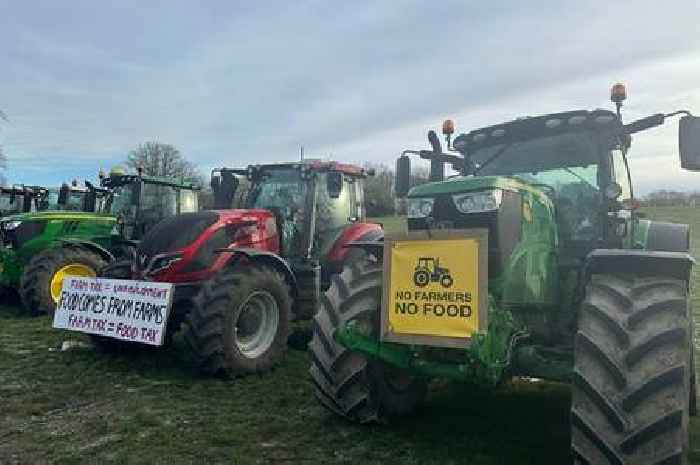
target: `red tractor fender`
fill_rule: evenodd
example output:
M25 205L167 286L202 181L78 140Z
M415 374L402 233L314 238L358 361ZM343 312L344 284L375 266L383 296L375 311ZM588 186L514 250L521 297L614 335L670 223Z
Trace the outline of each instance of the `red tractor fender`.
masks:
M336 240L325 258L325 261L333 263L343 262L351 249L348 246L349 243L356 241L374 241L378 240L384 236L384 232L381 225L376 223L354 223L347 227Z
M294 299L296 299L298 292L297 279L288 262L277 254L273 252L261 249L253 248L234 247L216 250L216 252L228 255L228 257L223 265L220 269L237 266L243 261L248 264L259 264L274 269L284 276L285 280L290 287Z

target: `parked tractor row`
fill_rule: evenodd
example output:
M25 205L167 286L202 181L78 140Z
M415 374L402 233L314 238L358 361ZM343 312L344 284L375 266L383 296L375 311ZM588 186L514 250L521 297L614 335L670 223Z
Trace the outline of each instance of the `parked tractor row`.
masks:
M132 289L171 283L164 342L180 340L186 356L207 374L241 375L266 372L283 358L292 321L311 319L310 374L318 401L332 412L357 423L388 422L411 413L423 402L431 379L448 379L493 390L516 375L572 384L571 449L575 464L687 464L689 416L697 414L692 312L688 301L692 266L687 225L649 221L636 210L628 163L633 135L664 124L667 119L681 114L679 137L681 167L700 171L700 119L684 110L623 123L624 85L615 85L610 95L618 110L578 110L519 119L470 131L454 138L454 123L444 123L445 149L434 131L428 133L431 150L405 150L397 161L395 193L407 201L407 232L385 236L380 224L365 223L363 179L371 173L353 165L315 160L214 170L211 180L216 210L198 211L192 186L141 176L116 176L104 180L109 214L29 213L1 221L5 245L0 256L6 283L20 288L24 303L34 311L62 312L62 280L69 276L100 276ZM411 187L410 154L431 161L430 183ZM88 330L97 346L118 351L133 343L128 336ZM230 209L242 178L250 185L243 209ZM90 326L88 316L102 312L95 303L80 307L81 327ZM163 193L149 198L147 191L157 186L173 192L165 206ZM131 307L116 313L123 319L131 315ZM445 165L455 174L445 179Z
M163 218L185 212L198 211L197 188L193 183L172 179L151 177L140 174L128 175L114 170L109 176L101 176L100 187L87 183L85 187L64 184L58 191L30 189L23 194L23 208L16 214L4 217L0 223L0 288L12 289L19 293L25 310L33 314L52 313L59 298L65 276L97 276L98 271L109 263L128 256L129 241L141 239L144 233ZM37 202L34 209L28 204L32 201Z

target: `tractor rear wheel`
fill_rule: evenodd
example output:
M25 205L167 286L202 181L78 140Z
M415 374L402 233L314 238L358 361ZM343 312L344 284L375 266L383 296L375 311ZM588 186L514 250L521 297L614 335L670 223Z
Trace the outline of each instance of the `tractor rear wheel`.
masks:
M184 325L185 348L199 369L206 374L241 375L268 371L283 358L286 351L292 302L290 288L282 274L268 267L251 265L246 267L226 268L205 284L193 301L193 305Z
M95 277L98 270L105 266L106 262L99 254L78 246L64 246L44 250L33 257L26 266L20 280L20 286L19 291L22 303L26 310L35 315L47 313L53 314L61 295L63 280L70 276Z
M406 415L414 411L426 395L426 382L403 371L376 361L371 361L361 354L352 352L334 340L334 332L342 325L352 320L369 333L376 333L381 302L382 280L382 265L368 259L347 265L341 274L333 276L331 286L321 300L320 309L314 318L313 338L309 346L312 361L310 369L310 374L315 385L315 395L324 406L334 413L360 423L383 422L393 417Z
M620 465L685 464L687 459L691 379L692 374L690 346L688 293L686 281L659 277L641 277L632 275L602 274L591 276L579 314L578 330L575 341L572 409L572 452L577 464L616 464Z

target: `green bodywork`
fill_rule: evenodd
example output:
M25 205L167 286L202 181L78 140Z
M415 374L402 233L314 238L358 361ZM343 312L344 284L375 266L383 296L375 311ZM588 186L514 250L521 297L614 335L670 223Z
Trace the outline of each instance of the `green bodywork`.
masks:
M25 242L17 250L6 247L0 248L0 263L4 267L0 276L0 285L11 287L18 287L23 267L34 255L48 248L63 245L67 241L87 241L98 244L106 249L110 249L113 243L118 237L115 230L116 222L116 217L110 215L85 212L61 211L44 212L14 215L5 219L9 222L19 221L41 225L42 231Z
M626 159L629 142L612 136L610 126L597 131L560 133L562 140L552 139L550 152L539 158L544 143L548 143L546 130L502 147L513 148L509 158L491 160L493 151L477 161L493 173L482 175L460 175L447 180L420 185L411 189L407 200L444 198L463 193L500 190L516 194L520 202L520 235L510 254L496 272L489 274L488 329L473 335L464 349L440 349L419 345L382 342L351 321L337 329L334 338L345 347L420 376L445 378L491 386L496 385L508 375L523 375L563 381L570 379L572 372L575 313L581 289L581 275L587 253L596 248L646 249L650 221L636 217L636 213L619 202L611 212L624 223L623 234L606 232L607 242L601 242L603 218L608 218L608 202L603 195L605 184L629 180ZM558 155L557 150L568 150L570 142L571 138L579 151ZM450 222L451 217L434 217L435 223ZM409 228L426 229L409 220ZM527 157L533 157L533 167L529 169ZM624 200L632 200L631 186ZM538 150L527 148L530 139ZM524 141L521 154L516 142ZM522 123L515 120L511 126L515 129ZM512 127L503 124L506 134ZM534 120L528 119L524 124L532 125Z

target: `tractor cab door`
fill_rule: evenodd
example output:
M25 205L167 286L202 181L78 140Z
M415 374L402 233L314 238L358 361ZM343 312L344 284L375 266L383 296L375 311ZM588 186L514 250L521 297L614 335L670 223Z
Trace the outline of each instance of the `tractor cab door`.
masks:
M357 180L343 173L330 171L326 173L320 173L317 184L317 195L313 255L322 260L326 257L337 240L347 227L363 219L364 213L361 208L361 203L358 203L358 191L362 191L358 187Z

